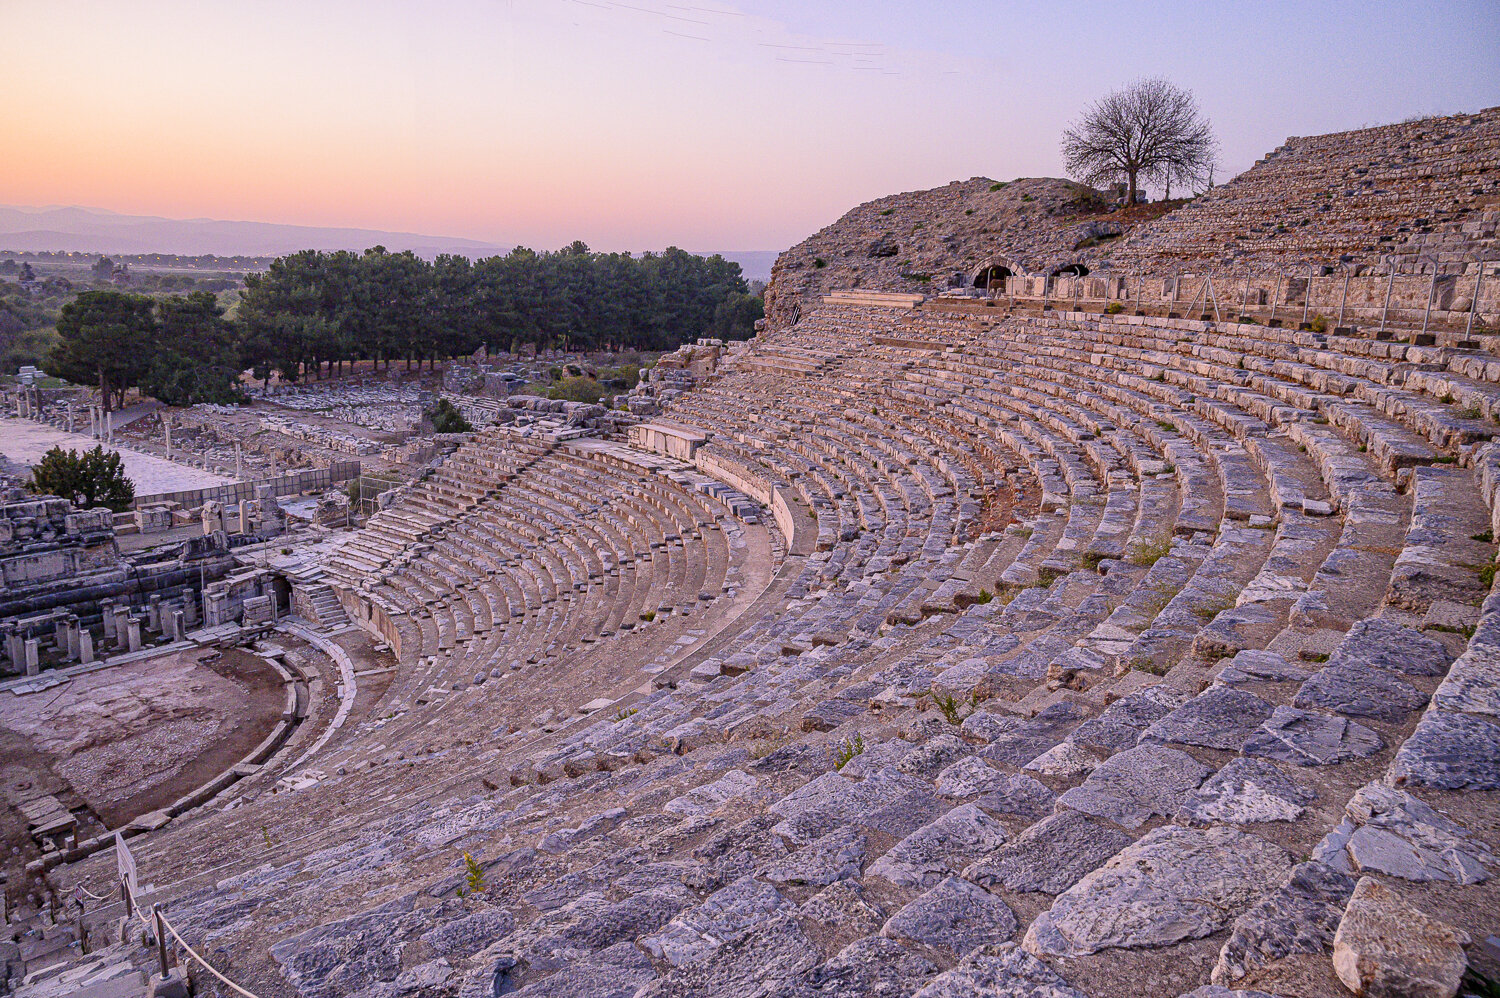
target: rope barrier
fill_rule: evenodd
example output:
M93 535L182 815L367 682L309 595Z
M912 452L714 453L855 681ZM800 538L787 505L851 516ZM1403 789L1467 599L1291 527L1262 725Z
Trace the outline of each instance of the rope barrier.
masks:
M227 986L245 998L258 998L254 994L231 980L211 965L189 945L161 912L158 908L155 913L160 921L187 953L191 957L210 973Z
M143 908L136 899L127 882L122 878L121 883L128 907L146 932L158 937L158 946L162 945L161 929L165 928L189 956L216 978L244 998L259 998L255 995L226 976L194 950L171 923L158 905L153 905L151 915L156 924L146 918ZM162 954L162 977L166 978L165 951L163 947Z

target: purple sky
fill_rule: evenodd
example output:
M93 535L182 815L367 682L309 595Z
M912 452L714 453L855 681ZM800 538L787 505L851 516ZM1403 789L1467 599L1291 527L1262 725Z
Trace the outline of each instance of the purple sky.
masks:
M1074 3L650 0L317 0L77 2L4 0L5 56L0 62L0 127L11 140L0 162L0 203L87 205L134 213L406 230L552 248L579 237L601 250L664 247L778 249L795 242L865 199L983 174L999 179L1060 173L1059 130L1091 99L1138 76L1162 74L1196 92L1222 143L1223 178L1240 171L1288 137L1500 104L1500 6L1493 3Z

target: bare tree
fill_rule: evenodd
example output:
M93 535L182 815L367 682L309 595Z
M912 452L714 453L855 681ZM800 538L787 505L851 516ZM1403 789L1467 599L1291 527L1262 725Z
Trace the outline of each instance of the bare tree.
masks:
M1103 186L1123 178L1128 186L1128 205L1136 202L1140 179L1170 184L1173 180L1192 184L1210 175L1217 147L1209 122L1201 116L1194 95L1161 78L1147 78L1110 93L1090 106L1063 134L1062 151L1068 173L1085 184Z

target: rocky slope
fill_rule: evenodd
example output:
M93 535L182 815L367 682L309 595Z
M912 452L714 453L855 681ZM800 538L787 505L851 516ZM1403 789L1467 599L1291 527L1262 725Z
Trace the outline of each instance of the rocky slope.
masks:
M766 313L772 327L788 326L830 290L850 288L926 293L958 286L972 286L978 273L993 265L1018 273L1036 273L1083 260L1095 249L1119 236L1125 228L1108 214L1106 196L1086 186L1055 178L1026 178L1003 183L978 177L929 190L890 195L861 205L778 257L766 298Z

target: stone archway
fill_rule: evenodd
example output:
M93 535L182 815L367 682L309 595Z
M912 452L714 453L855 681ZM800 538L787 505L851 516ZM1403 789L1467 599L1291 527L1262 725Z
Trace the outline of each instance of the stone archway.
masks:
M1066 276L1087 276L1090 272L1089 268L1085 265L1081 263L1070 263L1058 267L1051 271L1049 276L1053 277Z
M976 273L972 280L972 286L981 289L1003 288L1005 279L1013 276L1013 271L1008 267L1001 264L987 264Z

